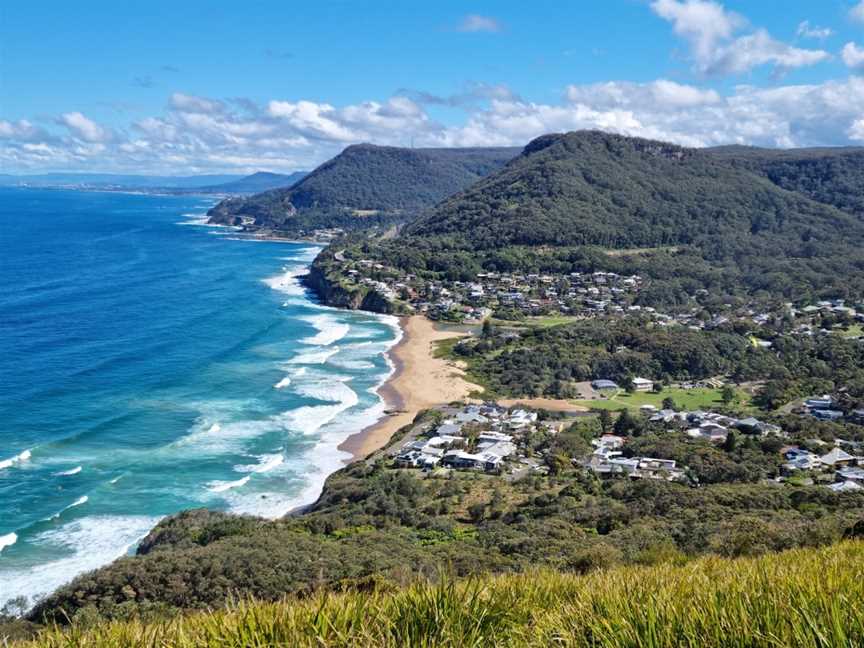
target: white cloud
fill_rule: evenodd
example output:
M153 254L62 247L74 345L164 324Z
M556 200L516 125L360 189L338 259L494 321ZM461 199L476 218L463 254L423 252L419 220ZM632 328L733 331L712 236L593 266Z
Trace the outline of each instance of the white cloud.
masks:
M491 17L477 14L468 14L462 20L457 27L458 31L473 33L480 32L485 32L496 33L502 31L503 27L501 23L496 19Z
M746 19L736 13L726 10L721 4L708 0L653 0L651 7L655 14L671 23L674 32L688 42L695 69L705 75L740 74L763 65L772 65L780 72L817 63L831 57L826 51L798 48L776 40L765 29L757 29L748 34L734 38L736 33L748 26Z
M736 13L727 11L718 3L706 0L686 0L682 2L675 0L655 0L651 5L652 10L660 17L672 23L674 32L689 41L697 61L711 60L718 43L730 39L735 31L746 24L745 19Z
M246 99L222 100L173 94L165 111L111 130L78 113L64 113L53 122L53 132L25 120L0 122L0 167L11 170L103 170L188 173L223 171L290 170L313 168L348 145L361 142L407 146L460 146L523 145L540 134L582 129L598 129L698 146L738 143L766 146L846 145L864 141L864 77L852 76L847 79L804 85L782 85L766 88L740 84L725 95L707 87L663 79L642 83L618 81L567 86L559 102L529 102L512 91L490 91L482 102L473 103L462 122L442 125L429 116L420 101L404 95L340 106L306 100L273 99L262 106Z
M706 90L668 80L661 79L653 82L642 84L623 82L609 82L586 85L572 85L567 88L566 93L568 100L573 103L591 104L598 107L619 107L634 108L648 104L675 108L688 107L719 103L720 95L714 90Z
M110 131L102 127L79 112L69 112L61 115L59 119L60 123L66 126L74 136L87 142L97 143L106 141L112 137Z
M854 6L849 10L849 15L852 20L859 22L864 23L864 0L861 0Z
M859 47L853 42L847 42L844 46L841 53L841 57L845 65L850 68L858 68L864 66L864 48Z
M811 38L819 40L823 40L829 37L833 34L833 30L826 27L811 26L808 20L804 20L797 26L796 35L803 38Z
M170 105L173 109L184 112L212 114L213 113L222 113L225 109L225 105L220 101L205 98L193 95L188 95L183 93L175 92L170 96Z

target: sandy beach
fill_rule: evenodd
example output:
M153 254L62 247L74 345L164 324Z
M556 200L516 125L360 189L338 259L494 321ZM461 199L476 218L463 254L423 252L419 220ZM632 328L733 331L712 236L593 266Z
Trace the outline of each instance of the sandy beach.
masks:
M345 440L340 446L341 450L352 453L354 460L360 459L385 446L395 432L412 421L419 411L433 406L467 398L469 393L480 388L466 380L462 371L450 362L433 356L433 342L462 335L451 331L440 331L435 329L433 322L422 316L413 316L400 319L404 338L389 352L395 367L394 375L381 387L380 393L390 414L385 416L382 420Z

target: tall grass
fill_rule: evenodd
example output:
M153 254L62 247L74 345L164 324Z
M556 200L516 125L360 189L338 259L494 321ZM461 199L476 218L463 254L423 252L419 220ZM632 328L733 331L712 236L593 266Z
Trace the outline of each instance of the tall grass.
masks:
M768 647L864 647L864 542L846 542L826 548L794 550L756 558L740 559L704 558L679 566L628 567L578 576L549 571L415 586L392 593L352 593L270 603L242 602L227 609L183 616L157 623L119 622L99 624L89 628L47 629L33 645L47 646L248 647L283 646L573 646L741 648Z

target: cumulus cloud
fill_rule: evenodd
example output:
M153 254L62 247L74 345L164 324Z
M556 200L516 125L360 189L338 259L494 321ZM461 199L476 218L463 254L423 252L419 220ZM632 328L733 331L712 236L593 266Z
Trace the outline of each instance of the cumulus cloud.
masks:
M740 74L764 65L771 65L779 72L815 64L831 57L823 50L798 48L774 39L765 29L756 29L746 34L736 37L737 32L749 27L746 19L737 13L726 10L722 5L711 0L653 0L651 7L655 14L671 23L674 32L688 42L692 61L697 72L706 75Z
M841 57L845 65L850 68L859 68L864 66L864 48L859 47L853 42L847 42L844 46L841 53Z
M58 121L69 129L73 136L86 142L95 143L101 143L111 139L111 134L109 130L102 127L79 112L69 112L61 115Z
M833 34L833 30L829 28L812 25L806 19L797 25L796 36L803 38L811 38L819 40L823 40L829 37Z
M864 23L864 0L861 0L849 10L849 15L851 19L857 22Z
M473 102L460 123L442 124L433 119L417 96L400 93L387 99L340 105L305 100L273 99L262 104L244 98L220 99L177 93L170 96L164 111L111 130L78 112L66 112L49 123L50 129L26 120L0 121L0 166L18 171L67 169L189 173L224 171L247 172L263 169L287 171L312 168L351 144L362 142L406 146L519 146L544 133L583 129L596 129L675 142L689 146L708 146L733 143L766 146L846 145L864 141L864 77L852 76L847 79L808 84L761 87L740 84L724 95L709 87L663 79L646 82L615 81L567 86L557 102L532 102L501 86L481 85L474 88L480 98Z
M503 27L501 23L496 19L491 17L477 14L467 14L460 22L457 28L458 31L471 33L484 32L496 33L502 31Z

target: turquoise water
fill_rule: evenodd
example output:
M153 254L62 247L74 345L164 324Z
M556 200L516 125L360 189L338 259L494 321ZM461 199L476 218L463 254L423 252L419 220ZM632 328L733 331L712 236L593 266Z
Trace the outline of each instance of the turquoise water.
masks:
M316 498L326 475L340 467L347 455L336 449L343 439L379 418L384 408L376 390L392 370L384 354L400 335L394 318L324 308L302 289L297 279L319 251L314 245L240 241L232 229L207 227L201 218L209 203L202 198L14 189L0 189L0 550L0 604L16 596L42 596L75 576L129 552L161 517L186 508L203 507L275 517Z

